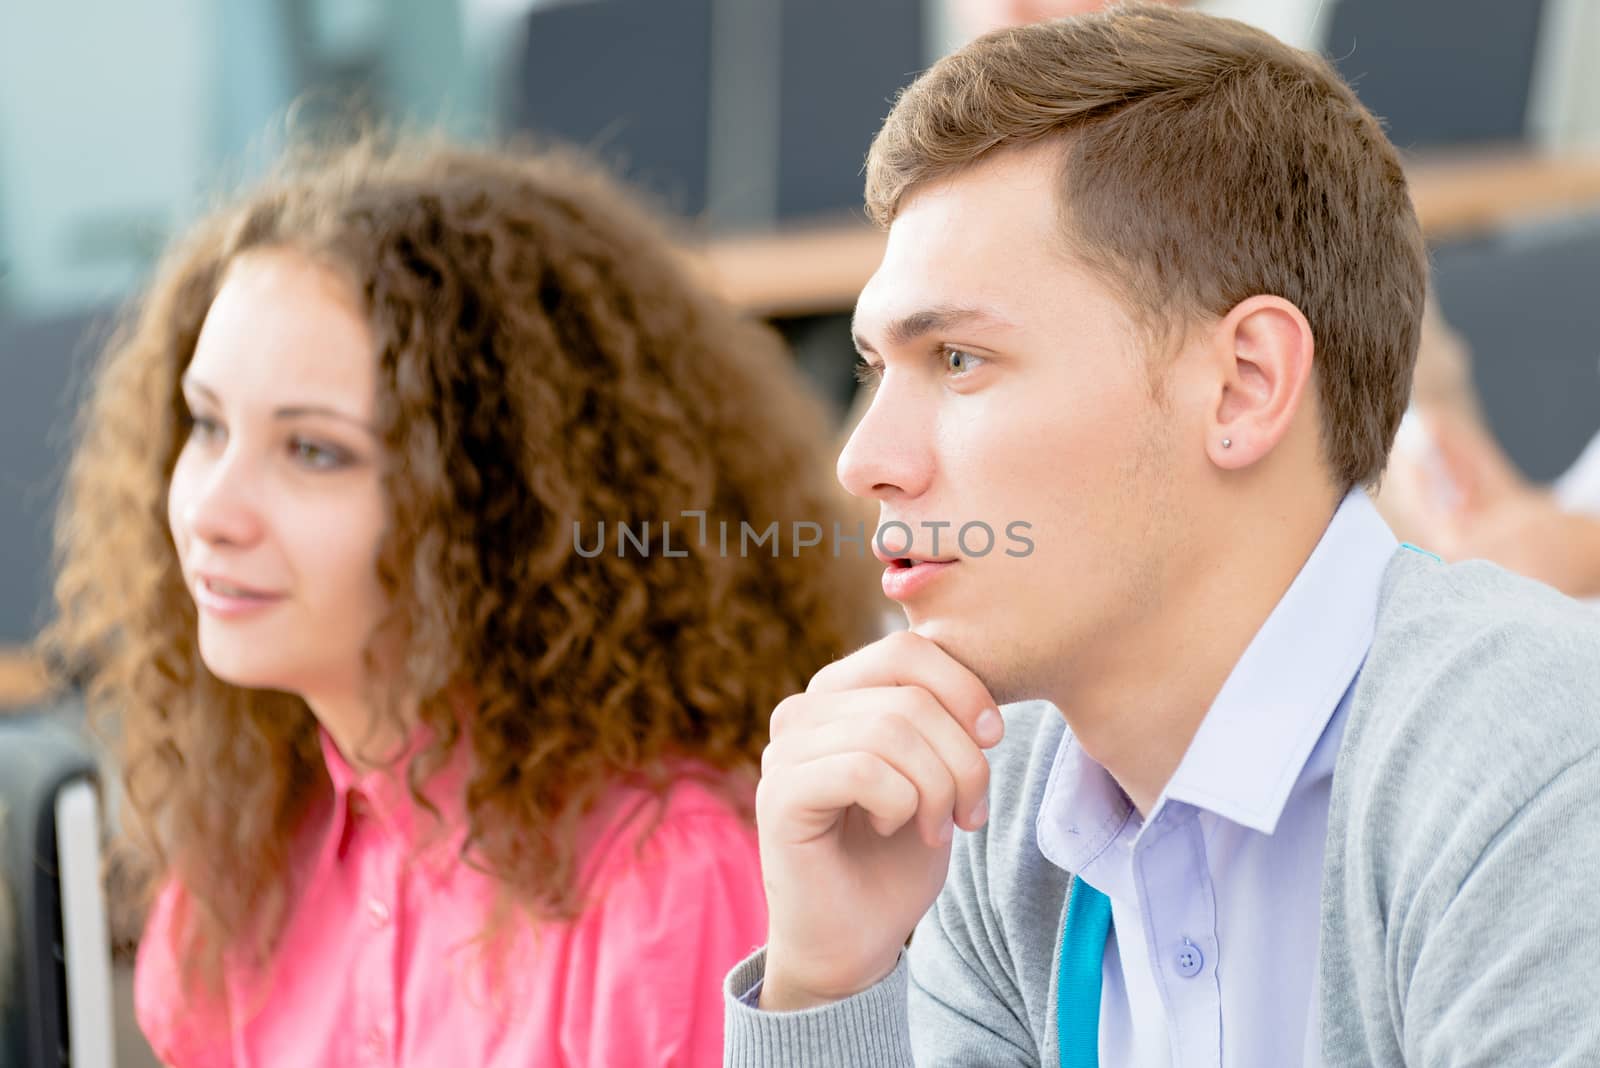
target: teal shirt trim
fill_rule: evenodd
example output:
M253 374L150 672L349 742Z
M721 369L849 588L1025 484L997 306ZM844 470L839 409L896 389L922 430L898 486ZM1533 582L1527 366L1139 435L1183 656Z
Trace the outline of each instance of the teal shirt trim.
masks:
M1404 542L1400 544L1400 548L1431 559L1436 562L1443 563L1442 557L1430 551L1421 548L1413 543Z
M1111 906L1108 897L1074 876L1061 941L1057 994L1058 1042L1061 1068L1098 1068L1098 1044L1103 962L1106 944L1111 930Z

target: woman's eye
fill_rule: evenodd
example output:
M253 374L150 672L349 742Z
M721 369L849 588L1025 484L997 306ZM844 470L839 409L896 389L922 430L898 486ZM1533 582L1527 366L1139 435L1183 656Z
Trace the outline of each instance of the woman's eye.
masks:
M213 442L222 440L224 432L220 422L209 417L201 416L192 416L191 420L190 437L196 440L204 442Z
M858 383L864 386L875 386L882 377L882 366L858 358L854 368L855 377Z
M291 440L289 447L292 458L304 467L320 470L332 469L344 466L348 459L342 451L306 439L296 438Z
M957 349L945 349L944 354L946 370L953 374L964 374L974 370L976 366L982 363L982 358L965 351Z

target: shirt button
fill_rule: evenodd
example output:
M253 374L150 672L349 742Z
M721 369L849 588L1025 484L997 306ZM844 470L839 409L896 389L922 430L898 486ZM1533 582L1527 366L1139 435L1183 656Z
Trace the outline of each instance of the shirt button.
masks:
M371 924L374 928L380 928L386 925L391 917L391 912L388 906L376 897L368 900L367 910Z
M1178 951L1174 959L1174 965L1179 975L1184 978L1192 978L1202 970L1204 965L1204 958L1200 949L1191 942L1185 940L1184 944Z

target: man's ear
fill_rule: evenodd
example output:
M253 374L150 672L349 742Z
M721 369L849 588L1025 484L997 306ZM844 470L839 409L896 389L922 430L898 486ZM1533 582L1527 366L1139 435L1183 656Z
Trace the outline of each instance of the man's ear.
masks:
M1209 353L1217 373L1218 393L1206 424L1208 457L1218 466L1230 470L1248 467L1269 454L1287 433L1310 388L1314 343L1309 321L1291 301L1275 296L1258 294L1236 305L1213 329Z

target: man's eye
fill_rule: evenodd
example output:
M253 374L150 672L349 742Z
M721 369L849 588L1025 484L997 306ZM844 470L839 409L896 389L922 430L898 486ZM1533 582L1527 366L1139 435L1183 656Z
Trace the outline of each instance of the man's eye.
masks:
M946 349L943 354L946 370L953 374L964 374L973 370L983 362L982 358L963 350L955 349Z

